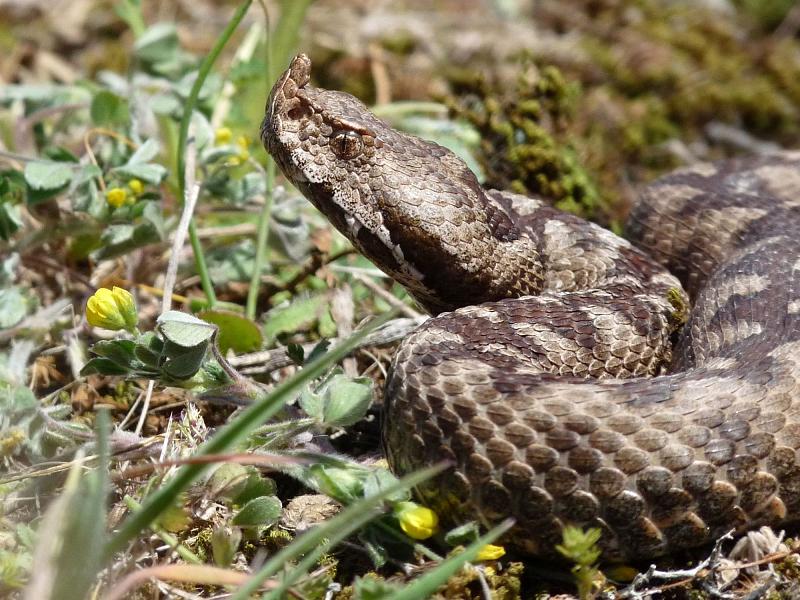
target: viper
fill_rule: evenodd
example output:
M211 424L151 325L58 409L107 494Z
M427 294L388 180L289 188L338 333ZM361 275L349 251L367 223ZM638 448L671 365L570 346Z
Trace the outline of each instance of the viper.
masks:
M488 526L510 517L516 521L504 542L524 554L551 555L567 525L600 528L602 547L607 558L650 558L713 541L728 531L800 519L800 154L787 153L696 165L648 185L630 214L625 240L592 223L554 209L543 200L484 188L460 158L441 146L392 129L352 96L311 86L311 60L299 54L273 86L261 130L262 141L288 179L366 256L404 287L433 317L406 338L396 352L385 387L384 444L391 467L400 474L446 459L454 466L416 491L421 499L453 523L473 518Z

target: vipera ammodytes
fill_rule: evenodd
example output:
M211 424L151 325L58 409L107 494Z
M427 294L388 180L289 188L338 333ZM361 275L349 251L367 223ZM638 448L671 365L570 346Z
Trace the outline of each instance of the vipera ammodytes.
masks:
M265 145L291 182L359 249L436 316L404 340L397 353L386 387L385 444L392 467L400 474L446 458L456 466L418 491L424 501L452 521L479 517L487 525L512 516L517 522L505 541L528 553L551 554L565 524L600 527L606 556L645 558L712 541L724 532L800 517L800 153L700 165L661 179L645 189L630 218L626 241L591 223L553 209L540 200L482 188L463 162L443 147L391 129L351 95L310 86L310 59L300 54L273 87L261 133Z

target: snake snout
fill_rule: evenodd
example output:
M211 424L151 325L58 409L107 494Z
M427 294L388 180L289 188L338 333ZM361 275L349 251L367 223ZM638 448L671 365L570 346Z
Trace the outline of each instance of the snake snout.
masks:
M291 118L291 111L301 102L297 97L297 92L308 84L310 80L311 60L304 54L299 54L293 58L288 69L279 77L272 89L267 101L265 109L265 116L261 126L261 139L271 154L270 143L280 131L282 118Z

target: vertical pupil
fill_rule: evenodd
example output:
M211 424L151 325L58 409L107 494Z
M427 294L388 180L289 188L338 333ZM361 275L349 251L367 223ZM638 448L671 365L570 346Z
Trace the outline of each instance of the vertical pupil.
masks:
M349 157L357 151L358 134L348 131L339 134L335 137L336 149L338 154L344 157Z

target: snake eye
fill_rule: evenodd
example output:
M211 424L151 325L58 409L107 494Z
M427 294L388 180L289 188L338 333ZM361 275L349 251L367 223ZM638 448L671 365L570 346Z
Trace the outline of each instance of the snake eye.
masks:
M340 131L334 134L329 143L333 152L338 158L345 159L351 159L361 154L363 147L363 142L361 137L357 132L349 131Z

